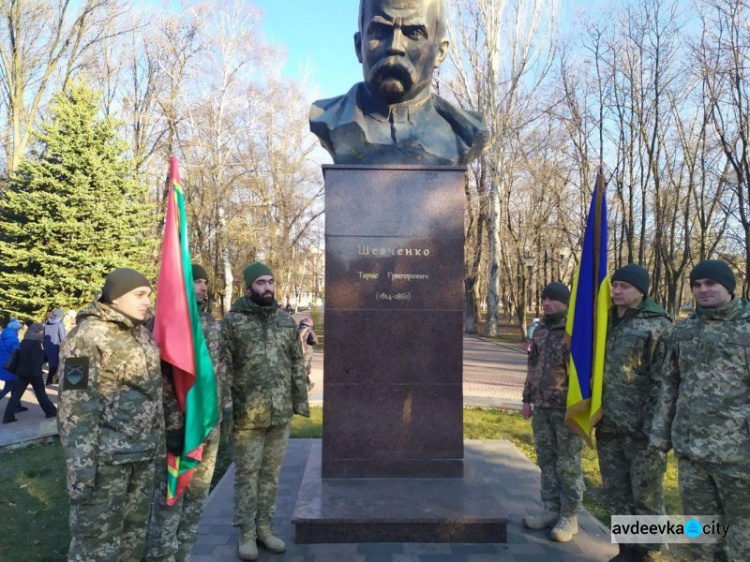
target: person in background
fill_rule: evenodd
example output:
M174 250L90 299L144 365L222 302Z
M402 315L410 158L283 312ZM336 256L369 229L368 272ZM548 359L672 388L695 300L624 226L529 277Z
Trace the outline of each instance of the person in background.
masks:
M44 349L48 364L49 369L46 383L48 386L57 382L57 374L59 359L60 345L65 337L66 333L63 323L64 311L58 308L52 311L51 315L44 325Z
M312 362L314 354L314 345L318 343L318 338L313 329L313 320L309 317L305 317L300 322L298 329L298 333L304 356L305 368L308 391L313 390L314 384L311 380L311 376Z
M10 358L15 350L19 347L19 331L22 327L21 323L15 318L12 318L0 334L0 380L4 381L4 386L0 393L0 400L12 391L17 378L16 374L12 373L3 367Z
M57 410L46 394L42 369L45 357L42 345L44 327L39 323L34 323L27 330L23 340L19 347L18 359L15 370L18 378L13 389L12 395L4 414L2 424L16 422L15 413L19 411L24 411L29 409L20 405L21 399L27 387L31 383L39 405L43 410L47 418L54 418L57 414Z

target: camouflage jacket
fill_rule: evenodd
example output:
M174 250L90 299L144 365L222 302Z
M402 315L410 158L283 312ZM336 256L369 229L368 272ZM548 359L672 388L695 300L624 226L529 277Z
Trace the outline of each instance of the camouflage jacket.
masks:
M231 403L231 399L226 382L226 369L223 361L221 355L220 323L207 311L205 305L200 305L200 317L204 334L211 358L215 373L220 412L225 407Z
M60 358L61 387L58 420L59 431L66 461L68 489L71 500L83 499L93 489L98 464L115 464L151 460L164 453L164 423L159 353L149 331L103 303L95 302L78 315L78 324L62 344Z
M668 358L662 371L663 379L658 407L651 433L651 444L663 450L673 447L677 455L720 465L722 471L732 475L750 475L750 305L735 297L728 305L720 309L699 309L675 327L671 337Z
M621 433L649 433L660 386L660 371L665 358L668 338L672 327L671 321L664 309L646 296L639 309L629 309L616 326L612 320L616 311L611 312L606 345L602 395L603 417L597 426L602 430Z
M542 319L534 331L532 336L528 359L528 370L523 392L523 402L532 404L536 407L565 409L567 400L568 380L569 343L565 339L565 328L567 315L549 325L546 318Z
M225 369L220 354L220 324L207 312L205 304L199 304L200 318L203 331L212 361L216 380L219 411L221 416L222 408L230 401L224 380L225 376ZM162 361L161 366L163 390L163 404L165 419L165 428L167 433L183 430L185 423L185 416L180 407L175 389L171 365ZM155 318L150 311L144 324L153 334Z
M237 300L221 324L221 348L227 371L227 381L230 387L233 409L234 427L238 429L261 428L288 423L294 412L309 417L309 409L303 357L294 320L289 314L277 310L275 303L268 307L259 306L246 297Z

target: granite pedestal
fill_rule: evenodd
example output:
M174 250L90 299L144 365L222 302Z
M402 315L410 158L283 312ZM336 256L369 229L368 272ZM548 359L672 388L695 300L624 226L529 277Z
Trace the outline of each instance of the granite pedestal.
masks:
M324 358L324 416L322 477L461 477L463 468L462 365L464 198L465 167L409 167L325 166L324 171L326 186L326 352Z
M324 357L324 417L322 451L314 449L309 458L294 515L297 543L364 542L504 542L505 519L489 488L464 464L463 431L462 359L464 250L464 197L465 167L378 166L325 166L324 171L326 187L326 349Z

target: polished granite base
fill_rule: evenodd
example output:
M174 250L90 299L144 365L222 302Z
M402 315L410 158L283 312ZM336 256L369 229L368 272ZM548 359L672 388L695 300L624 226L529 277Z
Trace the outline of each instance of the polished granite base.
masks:
M479 472L471 452L467 451L462 478L321 478L321 447L317 443L311 449L293 516L295 528L295 542L299 544L335 543L414 542L441 543L500 543L506 541L506 526L508 519L502 508L500 496L501 483Z
M463 357L465 167L457 167L324 165L325 193L326 284L324 378L323 475L327 478L461 478L463 473L462 367Z

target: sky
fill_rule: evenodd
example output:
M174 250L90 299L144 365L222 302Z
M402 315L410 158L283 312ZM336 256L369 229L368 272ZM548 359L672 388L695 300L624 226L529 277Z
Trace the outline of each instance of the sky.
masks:
M362 69L356 58L352 38L357 29L359 0L254 0L253 4L263 11L263 27L265 39L286 51L287 61L282 73L289 78L298 78L308 71L311 99L328 98L346 93L353 84L362 80ZM603 0L559 0L563 28L570 26L574 14L583 11L596 11Z
M353 37L357 29L358 0L255 0L254 4L264 11L263 28L266 40L286 50L287 60L283 73L289 77L300 77L309 66L310 85L319 87L311 92L318 98L332 97L346 93L352 85L362 79L362 72L354 51Z

